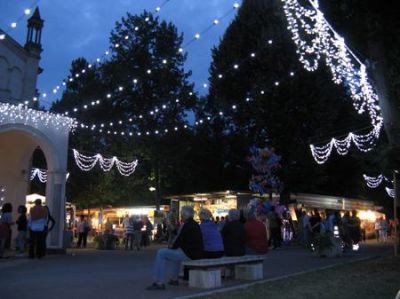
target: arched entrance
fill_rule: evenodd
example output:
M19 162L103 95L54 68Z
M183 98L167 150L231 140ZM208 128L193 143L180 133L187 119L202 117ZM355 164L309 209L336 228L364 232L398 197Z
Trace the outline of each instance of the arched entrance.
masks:
M31 162L32 154L38 147L42 150L46 160L47 168L46 201L52 215L56 220L56 225L49 235L47 242L49 249L60 250L64 249L63 242L65 215L65 189L67 158L67 150L69 129L60 131L55 128L47 126L36 128L27 124L15 123L2 123L0 127L0 185L4 192L2 192L3 202L11 202L14 208L13 211L14 220L17 217L16 206L25 204L25 200L30 184Z

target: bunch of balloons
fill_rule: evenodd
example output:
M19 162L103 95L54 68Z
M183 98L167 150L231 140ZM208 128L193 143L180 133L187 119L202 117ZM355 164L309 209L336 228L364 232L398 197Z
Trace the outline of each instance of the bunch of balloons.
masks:
M263 147L265 148L259 148L253 145L250 149L251 156L247 157L247 161L251 164L255 172L250 179L249 184L249 189L262 195L273 191L278 192L282 191L283 185L279 179L276 175L277 170L281 169L281 163L280 165L281 157L276 155L273 148Z

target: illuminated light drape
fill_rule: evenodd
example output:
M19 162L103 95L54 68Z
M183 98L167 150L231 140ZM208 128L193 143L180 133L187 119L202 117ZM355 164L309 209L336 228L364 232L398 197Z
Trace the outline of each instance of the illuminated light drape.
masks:
M101 154L97 154L93 156L87 156L80 153L75 149L73 149L73 153L75 161L78 167L83 171L89 171L94 168L94 166L98 163L102 170L106 172L110 171L114 166L117 168L121 175L125 176L129 176L134 173L138 164L138 159L131 162L124 162L120 160L116 157L108 158L104 158Z
M386 187L385 189L387 193L390 197L395 198L395 189L393 189Z
M348 153L349 147L353 144L360 150L365 152L371 150L373 146L373 141L379 137L383 124L383 119L380 112L379 101L378 97L370 83L365 66L351 51L347 46L343 38L333 30L319 9L318 0L310 0L311 8L302 7L297 0L282 0L284 9L288 24L288 28L292 34L292 38L296 46L300 61L306 70L311 72L317 70L322 59L324 58L326 64L330 70L332 75L332 79L335 84L342 84L346 86L350 92L350 96L353 101L353 105L359 114L367 112L373 128L368 134L360 135L350 133L343 139L333 139L328 143L322 146L318 146L310 145L311 152L317 163L321 164L326 163L334 147L340 155L344 155ZM355 63L361 65L357 68Z
M38 168L33 168L35 169L31 169L30 181L31 180L32 182L35 178L36 177L38 178L40 182L44 183L47 182L47 172Z
M41 111L29 108L21 104L19 105L14 105L7 103L0 103L0 124L7 123L22 123L36 128L47 127L52 127L58 130L65 130L72 131L76 128L77 124L76 120L72 118L66 117L61 115L48 112Z

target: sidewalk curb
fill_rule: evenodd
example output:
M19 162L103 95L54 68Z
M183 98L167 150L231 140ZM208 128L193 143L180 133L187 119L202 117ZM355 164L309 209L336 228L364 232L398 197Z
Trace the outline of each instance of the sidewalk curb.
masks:
M202 296L214 295L220 293L222 293L244 289L257 285L275 281L287 278L295 277L300 275L307 274L323 270L334 268L340 266L347 265L359 262L381 258L388 255L372 255L365 257L356 259L351 261L338 263L337 264L325 266L308 270L271 278L257 281L255 282L237 285L229 287L217 289L209 291L202 292L187 296L175 297L175 299L181 299L198 298Z

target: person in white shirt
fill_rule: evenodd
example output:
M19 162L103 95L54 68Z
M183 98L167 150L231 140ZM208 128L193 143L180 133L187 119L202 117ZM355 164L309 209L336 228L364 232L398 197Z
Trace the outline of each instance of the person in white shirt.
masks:
M387 234L388 224L386 220L382 217L379 223L379 238L381 241L386 243L387 241Z

